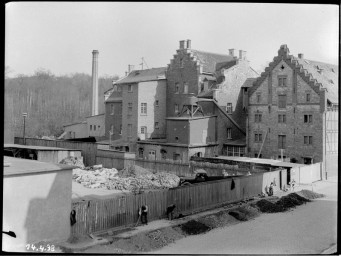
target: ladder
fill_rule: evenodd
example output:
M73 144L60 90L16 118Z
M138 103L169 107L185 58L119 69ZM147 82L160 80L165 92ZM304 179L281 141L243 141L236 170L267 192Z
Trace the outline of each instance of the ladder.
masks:
M265 142L268 131L267 129L267 131L264 138L260 149L257 157L258 159L259 157L263 147L264 143Z

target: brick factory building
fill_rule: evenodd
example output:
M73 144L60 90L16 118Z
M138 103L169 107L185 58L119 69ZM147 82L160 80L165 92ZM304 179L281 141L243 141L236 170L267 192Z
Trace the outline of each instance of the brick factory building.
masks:
M248 154L251 158L259 155L264 158L285 159L300 163L308 164L318 162L324 162L328 158L330 163L337 161L338 149L338 66L304 59L303 54L299 54L295 57L291 55L287 46L282 45L273 60L261 75L253 83L249 90L247 133Z

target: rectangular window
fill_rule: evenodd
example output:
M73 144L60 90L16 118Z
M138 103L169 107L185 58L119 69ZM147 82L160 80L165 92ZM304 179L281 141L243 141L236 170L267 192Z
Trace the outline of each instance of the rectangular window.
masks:
M114 112L115 108L114 104L111 104L111 115L114 115L115 111Z
M312 115L304 115L304 123L312 123Z
M133 88L132 85L128 85L128 92L133 92Z
M286 114L279 114L278 117L278 123L286 123Z
M122 125L120 125L120 130L119 134L122 135Z
M226 110L227 113L232 113L232 103L227 103Z
M205 88L205 86L204 82L201 82L200 87L200 92L203 92Z
M147 115L147 103L141 103L141 115Z
M94 127L94 131L96 131L96 125L92 126Z
M227 155L229 156L233 156L233 147L232 146L228 146Z
M174 105L174 110L175 114L178 114L179 112L179 105L177 104Z
M90 125L90 131L92 131L92 125Z
M142 134L146 134L147 132L147 127L143 126L141 128L141 132Z
M176 153L173 153L173 160L180 160L180 154Z
M278 95L278 107L281 108L286 108L286 106L287 96L285 95Z
M175 93L179 93L179 83L175 83Z
M257 103L260 103L261 101L261 94L259 93L257 93L256 97L257 95Z
M310 93L307 93L306 96L306 102L310 102Z
M188 84L186 83L184 83L184 89L183 93L186 94L188 94Z
M132 124L128 124L128 137L132 137Z
M144 150L143 148L139 148L138 152L139 152L138 156L139 154L139 158L143 158L143 154Z
M155 129L159 129L159 122L155 122L154 127Z
M155 102L155 106L158 107L159 105L159 100L156 100Z
M132 103L128 103L128 115L132 115Z
M258 142L262 142L262 133L255 133L255 142L260 143Z
M227 128L227 137L228 139L232 139L232 129L231 128Z
M285 76L279 76L278 79L278 86L283 87L287 86L287 77Z
M286 147L286 135L278 135L278 148L281 149L285 149Z
M262 121L262 114L255 114L255 122L258 123Z
M304 144L307 145L312 145L313 141L312 136L304 136Z

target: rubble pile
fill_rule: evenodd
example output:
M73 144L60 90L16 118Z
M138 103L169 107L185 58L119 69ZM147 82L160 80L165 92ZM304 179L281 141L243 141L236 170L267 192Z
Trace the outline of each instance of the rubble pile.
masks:
M180 225L182 231L186 234L191 235L195 235L205 233L210 230L212 229L212 228L202 223L195 220L190 220L190 221Z
M98 166L88 167L83 169L79 168L73 170L73 178L76 182L80 183L86 187L93 188L105 188L109 190L128 190L136 194L140 193L144 190L153 189L167 189L179 186L180 178L173 174L162 172L153 174L153 172L147 170L142 168L138 168L132 167L119 171L115 168L107 169L109 168L104 168L100 165Z
M325 195L318 193L308 190L302 190L295 193L307 199L312 199L321 198L325 196Z
M81 156L80 158L76 157L70 157L72 156L65 158L58 163L61 164L62 164L75 166L79 168L84 169L85 167L83 162L83 158Z

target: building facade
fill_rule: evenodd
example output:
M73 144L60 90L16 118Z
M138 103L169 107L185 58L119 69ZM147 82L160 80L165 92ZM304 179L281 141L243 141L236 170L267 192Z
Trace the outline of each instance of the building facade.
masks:
M330 142L328 143L326 129L328 123L335 122L335 114L332 122L326 120L327 114L331 111L338 111L338 67L332 65L304 59L302 53L297 57L291 56L287 45L282 45L274 59L260 76L255 80L249 89L248 114L248 133L247 140L249 156L254 157L259 155L264 158L285 159L295 162L307 164L324 161L326 157L326 148L332 145L334 149L337 142L335 124L333 125L334 129L330 134Z
M136 70L132 71L124 78L116 82L114 86L118 89L113 91L106 101L106 134L112 133L111 146L116 149L133 152L136 152L136 142L142 140L160 138L164 138L166 133L166 125L165 121L166 113L166 79L165 74L166 68L161 67L143 70Z

